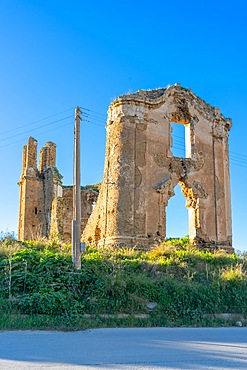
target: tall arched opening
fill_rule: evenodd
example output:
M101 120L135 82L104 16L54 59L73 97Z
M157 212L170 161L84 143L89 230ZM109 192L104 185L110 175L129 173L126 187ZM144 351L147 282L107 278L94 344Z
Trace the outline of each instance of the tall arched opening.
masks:
M189 234L188 217L188 210L185 206L186 202L186 199L181 190L181 185L177 184L174 189L175 195L169 199L168 204L166 208L166 238L172 238L183 237Z

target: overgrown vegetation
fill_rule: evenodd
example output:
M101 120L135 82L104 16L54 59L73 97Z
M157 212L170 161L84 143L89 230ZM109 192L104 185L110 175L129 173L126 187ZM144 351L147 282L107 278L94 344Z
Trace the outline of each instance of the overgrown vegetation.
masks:
M221 325L225 322L214 315L221 313L236 313L247 317L247 294L246 255L228 255L222 251L199 251L189 244L188 238L166 241L148 251L143 251L133 248L110 250L89 248L82 256L82 270L74 271L71 261L70 246L47 241L31 242L19 242L10 237L0 240L0 329L44 328L63 329L80 329L101 326L170 326L191 325L196 326Z

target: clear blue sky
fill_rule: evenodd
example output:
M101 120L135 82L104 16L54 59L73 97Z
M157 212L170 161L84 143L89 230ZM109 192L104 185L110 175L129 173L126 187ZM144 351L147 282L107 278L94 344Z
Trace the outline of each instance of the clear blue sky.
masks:
M99 113L82 124L82 184L100 182L103 172L105 138L104 119L110 102L119 95L141 89L152 89L179 82L182 86L193 89L196 94L214 106L218 106L224 115L233 119L233 125L230 135L231 158L231 177L234 247L239 250L247 250L246 239L246 229L247 199L246 194L247 172L247 126L246 122L247 98L247 1L187 0L122 1L36 0L0 0L0 162L1 170L0 193L0 230L17 230L19 191L17 184L21 171L22 146L26 143L29 136L34 136L42 147L46 141L54 141L57 145L57 166L63 175L65 184L72 184L73 116L53 124L53 121L73 115L73 108L78 105ZM168 226L169 236L187 235L185 199L179 195L179 188L177 196L171 199L168 214L170 220ZM63 111L68 111L56 116L22 127L33 122Z

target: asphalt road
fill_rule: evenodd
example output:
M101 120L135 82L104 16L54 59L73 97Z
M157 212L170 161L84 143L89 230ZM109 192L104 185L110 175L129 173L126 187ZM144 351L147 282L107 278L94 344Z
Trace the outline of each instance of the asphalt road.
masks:
M209 369L226 370L247 369L247 328L130 328L126 329L99 329L76 332L19 331L0 331L0 369L74 369L95 370L114 369L125 370L129 369L138 370L142 369L151 370L169 369L173 370L184 369L193 369L200 370Z

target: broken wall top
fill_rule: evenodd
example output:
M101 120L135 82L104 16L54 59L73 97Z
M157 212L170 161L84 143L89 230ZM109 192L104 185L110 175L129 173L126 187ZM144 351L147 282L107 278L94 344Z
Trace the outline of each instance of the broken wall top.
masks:
M220 113L220 109L212 106L199 97L193 93L192 89L188 89L180 86L180 84L176 84L165 88L160 88L153 90L139 90L135 93L127 94L120 95L116 100L112 102L109 108L109 116L113 109L121 105L128 104L132 104L138 106L142 106L146 107L150 109L154 109L159 107L165 103L168 99L172 97L180 109L183 123L189 122L190 117L186 115L186 109L188 112L188 105L190 105L209 121L214 122L215 120L219 121L229 130L231 129L232 123L231 119L225 117ZM172 121L179 121L179 117L170 117Z

